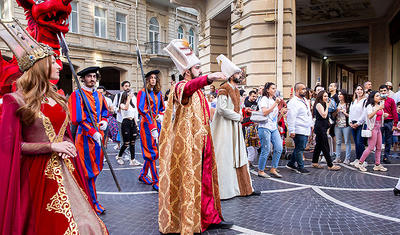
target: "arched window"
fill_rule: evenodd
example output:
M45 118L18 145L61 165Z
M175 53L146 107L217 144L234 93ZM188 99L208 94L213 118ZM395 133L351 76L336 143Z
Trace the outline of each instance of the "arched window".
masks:
M189 31L188 39L189 41L190 46L192 49L193 50L194 50L195 42L195 40L194 31L192 27Z
M154 17L152 17L149 22L149 42L152 44L151 51L152 54L156 54L158 53L159 45L159 24L156 18Z
M177 31L178 35L177 34L178 38L178 39L182 39L184 37L184 33L183 28L182 26L179 26Z

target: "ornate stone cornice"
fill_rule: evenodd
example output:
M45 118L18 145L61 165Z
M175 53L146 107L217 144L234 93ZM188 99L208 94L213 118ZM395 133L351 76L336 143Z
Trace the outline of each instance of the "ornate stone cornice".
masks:
M205 26L206 14L206 10L205 3L206 5L206 0L170 0L170 2L181 6L194 8L195 9L199 12L198 18L199 24L199 30L200 36L204 37L205 35Z

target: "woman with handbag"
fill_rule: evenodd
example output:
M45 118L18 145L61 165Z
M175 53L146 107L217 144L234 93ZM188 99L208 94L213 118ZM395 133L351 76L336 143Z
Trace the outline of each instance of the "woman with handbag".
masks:
M327 132L330 126L329 122L328 111L331 101L326 91L321 91L317 97L313 108L314 116L316 119L314 127L314 131L316 135L316 143L315 148L313 153L312 168L323 169L323 167L318 162L321 151L322 151L325 157L328 166L328 170L336 171L341 169L341 166L333 165L332 160L330 154L328 139Z
M282 141L278 128L278 113L279 115L278 105L281 100L279 97L275 97L276 89L276 85L273 83L267 82L263 90L263 95L258 104L259 109L268 120L265 122L260 122L258 130L261 143L261 155L260 153L258 176L266 178L270 177L264 172L264 170L266 165L267 159L271 149L271 141L273 146L273 154L271 167L270 174L276 177L281 178L282 176L277 169L283 148Z
M368 146L363 153L358 164L357 162L354 166L363 172L366 172L367 170L363 164L365 160L372 150L376 147L375 154L375 165L373 169L375 171L387 171L387 168L383 167L380 163L382 143L382 137L381 128L384 122L384 118L389 114L384 114L384 102L381 102L380 92L376 91L372 91L367 100L366 105L366 123L367 129L362 129L362 136L368 138Z
M350 125L351 129L352 127L352 132L355 145L356 159L349 165L354 165L358 163L365 149L364 143L364 139L361 135L362 127L365 121L365 115L364 115L366 100L365 95L365 91L361 85L357 85L353 96L353 100L350 105L349 117Z

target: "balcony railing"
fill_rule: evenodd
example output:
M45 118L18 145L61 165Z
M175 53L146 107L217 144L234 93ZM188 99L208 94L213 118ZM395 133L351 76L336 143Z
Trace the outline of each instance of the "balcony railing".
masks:
M161 42L157 41L152 41L154 42L146 42L145 45L145 52L148 54L161 55L168 56L168 54L162 49L168 45L168 43Z

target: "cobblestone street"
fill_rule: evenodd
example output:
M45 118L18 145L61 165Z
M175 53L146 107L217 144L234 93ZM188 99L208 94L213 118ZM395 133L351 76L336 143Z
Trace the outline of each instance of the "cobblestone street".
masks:
M281 160L279 169L284 178L279 179L275 178L264 179L256 176L253 170L252 178L255 189L262 191L262 196L256 197L236 198L222 202L222 209L225 220L234 221L235 225L231 230L213 230L207 231L203 234L399 234L400 228L400 198L394 196L392 190L398 179L400 167L400 161L396 157L391 158L392 164L386 166L389 172L376 172L372 171L373 159L372 155L366 160L369 164L367 173L363 173L350 166L341 164L342 170L335 172L311 168L311 161L306 161L306 167L311 171L311 175L301 175L284 168L286 160ZM108 148L108 154L113 163L123 191L118 193L107 165L97 180L98 199L107 210L106 214L101 216L105 222L111 234L123 235L132 234L159 234L157 218L158 210L158 196L151 186L145 185L138 181L138 177L141 167L130 167L127 160L124 166L119 166L114 159L117 151L113 149L114 144L110 144ZM140 147L137 142L136 154L139 161L143 162L140 152ZM306 157L311 159L311 153L306 152Z

